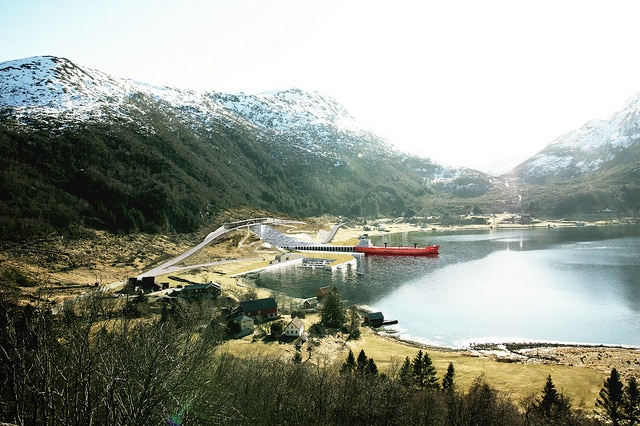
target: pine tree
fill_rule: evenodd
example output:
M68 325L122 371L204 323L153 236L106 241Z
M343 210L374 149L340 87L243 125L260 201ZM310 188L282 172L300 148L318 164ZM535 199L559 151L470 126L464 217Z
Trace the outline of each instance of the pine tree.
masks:
M345 325L346 319L346 311L342 300L337 288L335 286L330 293L326 296L321 313L321 323L327 327L334 328L341 328Z
M623 408L624 418L628 425L632 426L635 425L640 424L640 390L637 381L635 377L631 377L627 385L624 390L624 403Z
M426 387L430 389L440 389L440 386L438 382L437 373L432 361L428 354L425 351L423 358L423 362L425 371L426 383Z
M414 378L416 383L420 388L439 389L439 386L436 371L431 359L426 351L424 354L420 349L413 362Z
M399 379L402 384L408 386L413 383L413 376L412 365L411 361L408 356L406 356L403 364L401 367L399 375Z
M536 413L547 422L555 424L557 423L562 424L570 421L572 417L570 400L563 395L558 393L552 380L551 375L548 375L542 394L541 398L533 404L534 413Z
M616 369L614 367L611 371L610 377L606 379L599 393L599 397L596 401L596 409L601 415L609 420L615 426L620 425L623 403L623 390L624 386Z
M417 354L412 363L414 380L418 387L423 388L425 383L424 369L423 360L423 353L421 349Z
M356 365L356 362L355 357L351 349L350 349L346 360L343 364L341 370L344 373L353 373L355 369Z
M453 363L450 362L448 366L447 371L445 375L442 380L442 388L445 392L449 392L449 393L454 391L454 385L455 387L454 380L455 372L454 368Z
M546 418L551 418L552 408L558 403L559 397L557 392L555 386L552 381L551 375L548 375L545 386L543 390L542 396L537 405L543 413Z
M362 374L366 371L368 359L363 349L362 348L357 358L356 365L356 371L361 374Z
M366 373L372 375L377 375L378 373L378 369L373 358L368 358L367 362L367 366Z
M352 306L350 310L349 336L349 338L355 339L359 339L361 335L360 326L360 322L358 314L355 306Z

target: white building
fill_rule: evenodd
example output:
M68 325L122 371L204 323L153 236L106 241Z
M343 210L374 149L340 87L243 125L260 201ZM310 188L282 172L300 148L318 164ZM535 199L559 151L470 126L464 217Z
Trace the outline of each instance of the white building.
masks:
M304 324L302 320L296 317L286 326L284 333L286 337L301 337L304 333Z

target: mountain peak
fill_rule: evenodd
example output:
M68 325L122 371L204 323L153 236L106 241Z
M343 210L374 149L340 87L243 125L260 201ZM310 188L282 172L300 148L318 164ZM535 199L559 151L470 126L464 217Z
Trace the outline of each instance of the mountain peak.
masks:
M603 167L637 161L636 149L632 149L640 142L640 93L630 99L623 109L613 114L609 120L592 120L576 130L568 132L562 135L537 154L515 168L514 172L526 181L533 182L542 181L552 178L573 178L597 171Z
M142 94L172 107L177 107L201 117L230 112L261 127L274 129L303 128L309 125L332 126L351 131L360 130L354 118L337 102L331 98L317 93L310 93L297 88L274 91L254 95L199 92L168 87L158 87L110 76L100 71L79 66L65 58L41 56L0 63L0 108L10 108L15 110L17 116L32 115L51 118L64 114L71 120L80 121L105 118L105 114L122 116L128 100L136 94Z
M28 114L52 118L64 113L72 112L76 119L82 121L92 117L102 116L103 107L112 107L122 101L131 91L131 84L124 80L118 80L100 71L78 66L64 57L41 56L0 63L0 108L13 108L18 116Z

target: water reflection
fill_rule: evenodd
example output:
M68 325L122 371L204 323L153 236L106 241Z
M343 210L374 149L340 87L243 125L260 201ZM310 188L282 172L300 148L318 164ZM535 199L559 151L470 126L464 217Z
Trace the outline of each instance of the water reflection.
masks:
M283 291L295 297L313 297L320 286L333 285L339 288L344 298L353 303L370 305L383 311L387 317L400 320L399 332L437 344L455 346L464 342L486 340L533 340L592 343L640 345L640 238L637 227L611 227L501 231L490 231L478 233L409 233L385 236L385 241L395 245L441 244L441 255L437 258L389 257L365 257L364 262L364 276L351 272L332 274L320 270L290 269L260 274L256 284Z

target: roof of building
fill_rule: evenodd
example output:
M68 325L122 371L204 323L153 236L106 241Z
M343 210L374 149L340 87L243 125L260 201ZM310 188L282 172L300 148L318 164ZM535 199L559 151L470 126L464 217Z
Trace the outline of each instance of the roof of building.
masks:
M243 314L241 314L234 318L234 321L238 322L247 321L253 321L253 318L247 316Z
M332 290L331 286L323 286L325 287L321 287L318 291L319 293L324 295L329 294Z
M294 317L296 318L293 318L289 325L293 325L296 329L301 329L304 327L304 323L300 318Z
M210 283L206 284L193 284L182 287L182 291L197 291L206 290L215 287Z
M384 314L383 316L382 312L373 312L371 313L367 313L365 316L369 321L374 320L384 320Z
M246 301L240 302L241 309L245 312L258 311L262 311L270 309L277 309L277 303L273 297L268 297L270 298L257 299Z

